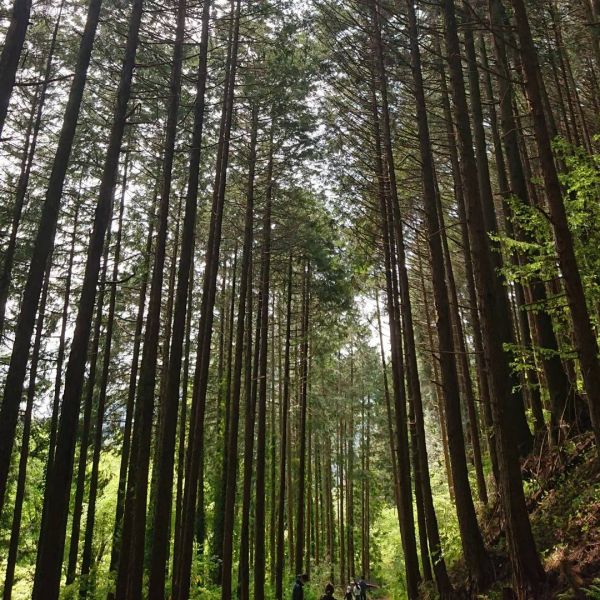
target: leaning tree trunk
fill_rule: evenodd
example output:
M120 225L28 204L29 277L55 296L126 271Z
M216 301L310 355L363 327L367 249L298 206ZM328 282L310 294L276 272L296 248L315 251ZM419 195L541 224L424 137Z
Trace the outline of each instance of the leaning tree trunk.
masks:
M58 598L65 531L68 513L69 495L72 472L76 425L79 412L86 360L86 351L89 340L100 262L110 215L113 195L117 177L120 151L125 127L142 12L142 0L135 0L133 4L125 53L117 94L115 111L99 191L98 199L90 241L74 334L65 379L65 384L53 471L46 489L49 509L47 523L40 535L40 559L37 566L32 596L34 600L53 600Z
M441 226L439 217L434 165L429 130L418 43L415 7L409 6L409 24L411 35L411 54L416 103L417 119L423 180L423 195L431 262L433 288L437 317L437 329L439 344L439 360L441 371L447 432L459 526L467 566L478 583L483 586L489 575L489 562L476 517L468 477L461 417L458 379L454 358L454 347L452 327L452 317L449 306ZM440 594L447 597L453 593L447 577L441 580ZM439 538L436 551L440 552Z
M36 330L30 362L30 369L25 412L23 418L23 426L20 455L12 523L2 600L10 600L12 596L12 591L18 554L22 512L25 494L25 490L29 452L29 444L31 432L32 414L35 395L43 329L45 318L52 260L49 260L47 267L41 296L39 313L36 324Z
M215 300L220 251L228 162L238 54L240 11L240 0L232 2L232 31L224 94L217 163L206 256L201 313L199 328L199 338L194 385L188 458L186 466L186 481L180 545L176 550L178 554L175 567L178 571L173 595L175 600L182 600L188 596L190 586L194 523L197 509L198 482L202 480L200 476L204 459L204 421L213 324L213 311ZM197 510L204 511L203 506L199 506Z
M490 387L499 469L499 488L506 521L506 529L509 552L515 580L519 593L538 589L545 576L535 546L525 502L513 425L510 420L511 410L510 368L502 344L511 338L506 319L496 319L500 308L496 305L503 300L496 293L496 283L477 183L477 171L469 122L466 96L464 86L455 12L454 0L444 0L444 10L446 42L457 133L461 163L461 169L476 276L481 302L481 311L486 357L490 366Z
M16 328L9 368L6 377L0 417L0 514L4 504L8 474L18 415L18 411L24 383L30 346L43 280L45 266L52 251L61 203L64 184L72 148L95 35L99 19L99 14L102 0L90 0L85 27L81 38L75 70L65 110L64 117L34 244Z
M47 55L41 88L36 91L29 129L26 138L26 148L24 154L24 158L16 189L9 240L4 251L2 262L2 268L0 272L0 340L3 336L5 321L6 305L11 283L15 252L17 247L17 235L25 202L39 134L41 127L41 122L51 74L58 32L65 0L61 0L60 5ZM0 89L3 89L1 82Z
M16 75L24 43L29 22L32 4L32 0L15 0L13 5L10 23L5 38L2 52L0 55L0 138L1 138L4 125L8 110L9 102L16 79Z
M514 9L524 71L526 78L525 84L533 119L533 124L547 200L551 215L556 249L572 320L584 385L587 395L597 448L600 449L600 362L598 358L598 345L591 322L582 281L575 254L572 235L569 226L560 183L552 150L550 137L542 102L542 93L537 75L539 71L539 65L526 10L523 0L510 0Z

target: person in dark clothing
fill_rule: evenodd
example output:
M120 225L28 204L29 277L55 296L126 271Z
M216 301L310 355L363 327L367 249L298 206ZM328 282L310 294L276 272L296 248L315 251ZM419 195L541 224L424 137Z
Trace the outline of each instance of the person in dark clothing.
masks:
M367 590L370 588L375 588L379 587L373 584L370 584L365 581L364 575L361 575L359 580L357 583L360 589L360 599L363 600L367 600Z
M326 587L325 588L325 593L321 598L321 600L335 600L334 593L334 587L332 583L328 583Z
M345 595L344 596L344 600L353 600L352 586L353 585L349 584L346 589Z
M308 581L308 574L300 574L302 575L297 575L292 595L292 600L304 600L304 583Z

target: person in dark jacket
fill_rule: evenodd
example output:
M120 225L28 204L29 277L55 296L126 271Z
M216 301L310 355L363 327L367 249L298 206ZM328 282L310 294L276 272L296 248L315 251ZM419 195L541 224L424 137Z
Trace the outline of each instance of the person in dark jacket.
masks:
M325 588L325 593L321 598L321 600L335 600L334 593L334 587L332 583L328 583L326 587Z
M304 600L304 583L308 581L308 575L306 574L296 575L296 579L292 595L292 600Z
M360 599L363 600L367 600L367 590L370 588L375 588L379 587L373 584L370 584L365 581L364 575L362 575L357 583L360 589Z

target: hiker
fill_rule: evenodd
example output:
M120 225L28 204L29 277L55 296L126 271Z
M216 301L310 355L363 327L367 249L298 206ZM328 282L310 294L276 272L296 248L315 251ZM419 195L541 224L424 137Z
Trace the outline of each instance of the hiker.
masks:
M367 590L370 588L376 588L379 586L372 584L370 584L365 581L364 575L361 575L359 581L358 580L358 585L360 589L360 600L367 600Z
M296 575L296 579L292 595L292 600L304 600L304 591L303 589L304 585L308 580L308 576L305 572L305 574Z
M361 600L362 596L362 593L360 585L357 579L355 578L352 583L352 594L353 600Z
M328 583L325 588L325 593L321 598L321 600L335 600L334 593L334 587L332 583Z
M348 584L344 597L344 600L354 600L352 590L352 584Z

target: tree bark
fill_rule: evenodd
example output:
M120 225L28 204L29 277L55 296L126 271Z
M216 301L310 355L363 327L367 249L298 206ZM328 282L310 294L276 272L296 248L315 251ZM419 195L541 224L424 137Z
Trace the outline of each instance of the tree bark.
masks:
M46 489L49 501L49 515L47 525L40 535L40 554L33 591L33 600L53 600L58 597L63 549L75 442L75 426L79 412L85 367L86 351L89 340L101 256L110 215L113 195L117 176L119 157L126 120L137 47L142 10L142 0L135 0L131 12L127 42L117 94L116 106L100 186L98 199L90 241L76 323L65 379L65 385L53 472Z
M23 388L30 345L43 281L44 271L48 258L52 252L65 179L70 157L94 39L102 0L90 0L86 22L79 48L76 66L64 114L62 126L39 222L15 332L15 338L6 379L0 414L0 514L4 504L8 472L18 416L18 410Z
M258 108L253 105L251 113L251 135L244 229L244 236L235 344L235 353L232 384L231 413L227 454L230 458L227 465L225 504L223 524L222 573L222 600L227 600L232 597L232 591L233 539L235 520L235 504L237 488L237 464L240 404L243 380L244 342L246 328L251 326L251 311L246 311L251 288L254 208L254 186L256 163L256 152L258 129Z
M265 478L266 456L266 419L268 348L270 279L271 267L271 222L273 187L273 172L274 150L273 143L274 125L272 121L271 126L269 160L267 171L267 184L263 222L263 235L261 253L261 273L260 277L261 287L261 328L260 347L258 356L259 366L259 387L257 407L257 445L255 469L256 477L255 502L254 508L255 526L254 587L254 600L264 600L266 574L265 561Z
M526 79L525 84L532 113L533 123L542 174L553 227L556 251L563 278L577 345L584 386L587 394L597 448L600 448L600 363L598 359L598 345L591 323L583 286L574 250L572 235L569 227L559 179L552 150L550 137L542 102L542 93L538 79L539 65L525 6L522 0L510 0L514 9L523 67Z
M157 500L153 524L152 551L150 567L149 598L164 598L166 564L168 559L169 527L171 511L175 444L181 375L182 355L190 281L190 273L193 266L193 256L196 227L199 172L204 123L210 6L209 0L205 0L202 13L202 28L197 76L196 97L194 111L194 122L188 174L187 189L180 258L177 277L177 287L173 321L173 328L171 348L164 399L163 424L160 434L161 462L158 466ZM175 60L181 64L183 53L183 36L186 2L182 1L178 15L180 20L181 36L177 38ZM187 402L184 393L183 403Z
M478 188L475 184L477 180L477 171L468 119L468 112L462 72L454 0L444 0L446 43L461 162L461 169L476 276L481 300L481 310L486 357L490 366L490 387L493 417L495 427L500 480L499 487L506 520L506 530L510 557L518 590L537 590L544 578L544 573L535 547L523 491L513 423L509 419L512 409L510 382L510 371L502 344L511 338L506 320L497 318L499 308L496 303L503 301L495 291L496 284Z
M16 490L9 546L3 591L3 600L10 600L12 596L12 590L14 582L15 568L17 563L21 525L21 521L25 492L32 418L33 404L34 404L43 328L45 318L52 260L49 260L45 275L40 304L39 314L36 323L36 330L30 363L30 369L25 412L23 418L23 428Z
M10 99L16 78L16 74L25 40L26 34L28 28L32 4L31 0L15 0L12 9L10 23L4 41L3 49L0 55L0 139L6 119Z
M196 517L198 484L203 479L201 475L204 458L204 420L213 324L213 311L215 299L221 240L221 232L224 207L228 160L236 76L239 38L240 0L232 0L231 15L232 20L229 59L227 67L219 141L213 198L205 263L206 269L204 276L202 302L199 329L199 340L194 381L194 394L192 404L190 438L186 471L186 482L180 546L176 551L179 559L175 567L178 571L173 595L175 600L182 600L187 597L190 585L194 522ZM198 509L203 512L203 505Z

